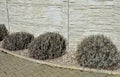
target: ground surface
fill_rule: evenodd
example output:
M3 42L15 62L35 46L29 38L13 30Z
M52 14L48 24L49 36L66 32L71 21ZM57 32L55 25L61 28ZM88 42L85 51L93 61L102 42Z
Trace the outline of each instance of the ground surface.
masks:
M16 57L0 51L0 77L120 77L120 76L117 76L116 74L116 76L98 73L88 72L76 70L73 70L61 68L54 67L46 65L45 65L34 63L33 62L22 59Z

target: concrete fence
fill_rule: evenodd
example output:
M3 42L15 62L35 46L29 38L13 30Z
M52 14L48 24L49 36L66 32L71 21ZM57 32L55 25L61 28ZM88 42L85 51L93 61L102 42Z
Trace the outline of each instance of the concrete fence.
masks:
M85 37L92 34L103 34L111 38L118 48L120 50L120 6L120 0L68 0L70 1L66 0L0 0L0 23L2 24L6 24L6 25L8 29L11 33L14 32L24 31L29 32L37 36L45 32L58 32L64 36L68 42L69 47L69 51L75 51L76 48L78 43Z

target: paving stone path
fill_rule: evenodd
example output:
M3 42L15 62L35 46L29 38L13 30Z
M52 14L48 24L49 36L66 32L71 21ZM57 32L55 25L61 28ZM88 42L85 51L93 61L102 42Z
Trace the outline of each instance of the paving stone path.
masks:
M31 62L31 61L26 60L22 59L16 57L1 51L0 52L0 77L120 77L120 76L115 75L111 75L98 73L89 72L76 70L66 69L62 68L54 67L47 65L40 64Z

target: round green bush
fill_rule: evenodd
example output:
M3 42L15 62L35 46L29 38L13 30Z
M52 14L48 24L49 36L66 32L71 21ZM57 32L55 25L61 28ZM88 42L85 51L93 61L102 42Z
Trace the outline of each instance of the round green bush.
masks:
M8 35L8 31L5 26L4 24L0 24L0 41L1 41Z
M111 41L111 40L106 37L103 35L92 35L86 38L78 45L77 54L77 60L79 65L85 67L93 68L104 69L110 69L112 70L118 68L120 63L120 56L116 47Z
M22 50L27 48L29 43L31 43L31 42L34 38L34 36L32 34L24 32L18 32L14 33L10 35L9 35L6 37L5 38L3 41L2 46L3 48L14 51L17 50Z
M65 54L66 47L66 43L64 38L60 34L51 32L46 32L48 33L45 33L36 38L34 41L32 41L28 48L29 54L31 55L28 55L32 58L43 60L49 59L53 59L61 56L64 54Z

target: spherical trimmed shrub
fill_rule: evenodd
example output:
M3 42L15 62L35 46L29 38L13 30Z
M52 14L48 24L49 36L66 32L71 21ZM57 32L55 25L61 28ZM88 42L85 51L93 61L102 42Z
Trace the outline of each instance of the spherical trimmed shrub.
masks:
M8 31L5 26L4 24L0 24L0 41L1 41L8 35Z
M120 67L120 54L118 57L118 53L119 54L117 49L115 45L111 42L112 41L103 35L92 35L84 39L81 43L81 44L78 45L77 54L77 60L79 65L85 67L93 68L104 69L108 69L112 70L117 68Z
M51 59L57 58L63 55L64 54L65 54L66 47L66 43L64 38L60 34L52 32L49 32L45 33L41 35L35 39L33 40L35 41L32 41L28 48L29 54L30 57L33 58L42 60Z
M14 33L10 35L9 35L6 37L5 38L3 41L2 46L3 48L14 51L16 50L20 50L25 49L27 48L29 43L31 43L31 42L34 38L34 36L32 34L24 32L17 32L15 33Z

